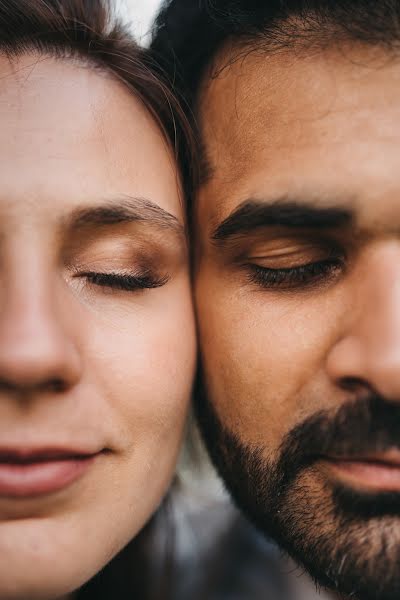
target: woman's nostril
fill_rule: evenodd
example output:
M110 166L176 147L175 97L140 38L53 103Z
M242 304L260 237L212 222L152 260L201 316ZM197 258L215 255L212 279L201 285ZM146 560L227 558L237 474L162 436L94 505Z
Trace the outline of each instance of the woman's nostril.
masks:
M45 388L46 390L47 391L55 393L61 393L66 391L68 387L68 385L66 381L61 378L53 378L43 385L42 388Z
M67 381L61 377L55 377L50 379L35 383L24 381L13 381L10 379L4 378L0 378L0 393L11 395L12 394L25 397L40 392L41 394L46 393L60 394L66 392L69 386Z
M9 394L15 392L17 388L17 385L11 381L4 378L0 378L0 393L7 393Z

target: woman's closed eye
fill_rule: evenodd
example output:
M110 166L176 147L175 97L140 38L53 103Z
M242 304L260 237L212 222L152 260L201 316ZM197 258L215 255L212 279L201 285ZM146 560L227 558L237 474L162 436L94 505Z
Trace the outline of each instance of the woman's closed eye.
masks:
M90 284L102 288L106 288L119 291L133 292L142 290L159 288L165 285L169 279L168 275L162 276L158 275L149 271L144 271L140 273L128 272L98 272L88 271L76 275L76 277L83 278Z

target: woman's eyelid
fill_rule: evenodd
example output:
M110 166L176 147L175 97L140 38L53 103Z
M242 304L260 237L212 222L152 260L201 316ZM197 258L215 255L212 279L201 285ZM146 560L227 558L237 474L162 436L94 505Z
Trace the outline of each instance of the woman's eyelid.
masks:
M160 237L138 235L133 237L125 235L104 235L80 242L63 254L62 263L67 270L71 272L83 271L114 272L145 269L158 272L174 271L187 263L187 255L181 251L181 244L172 244L168 236Z
M108 277L114 277L139 278L149 274L151 271L147 268L129 268L125 269L115 268L105 268L98 267L94 268L91 268L79 270L76 274L76 276L97 275Z
M137 255L121 256L116 254L110 255L97 256L93 258L80 258L66 265L66 269L74 276L86 272L132 276L139 276L144 273L164 271L166 267L154 258L141 255Z
M88 264L84 265L78 265L69 270L70 276L74 279L83 279L94 276L114 278L131 278L131 279L143 277L149 274L149 269L135 267L125 268L114 268L111 266Z
M169 275L161 276L148 271L144 271L140 273L124 273L87 271L75 275L75 277L91 287L100 290L108 290L132 292L149 289L153 289L162 287L168 283L170 279Z

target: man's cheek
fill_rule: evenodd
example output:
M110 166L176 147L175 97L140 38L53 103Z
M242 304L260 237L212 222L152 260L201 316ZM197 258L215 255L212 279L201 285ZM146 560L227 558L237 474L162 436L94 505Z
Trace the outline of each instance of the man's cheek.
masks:
M224 423L245 441L270 446L278 446L285 432L297 423L300 415L307 411L307 396L313 397L312 390L315 378L320 380L327 348L331 335L324 325L324 317L311 320L307 306L302 311L302 306L277 299L261 292L232 300L232 295L221 292L217 302L206 303L201 311L200 326L204 365L210 398Z

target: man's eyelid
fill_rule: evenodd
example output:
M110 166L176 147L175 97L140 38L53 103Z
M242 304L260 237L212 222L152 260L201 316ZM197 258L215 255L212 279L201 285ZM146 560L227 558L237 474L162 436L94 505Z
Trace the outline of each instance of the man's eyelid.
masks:
M304 247L302 248L297 248L286 251L282 249L262 252L256 253L249 253L249 258L255 260L257 259L262 260L286 258L299 256L299 257L307 255L324 256L331 254L331 252L327 249L320 248L314 247Z
M257 241L250 245L246 252L247 256L255 258L276 258L290 256L298 254L344 255L345 251L342 245L338 241L331 238L328 239L324 238L306 239L297 237L291 238L286 238L262 241ZM282 242L279 244L274 244L274 242Z

